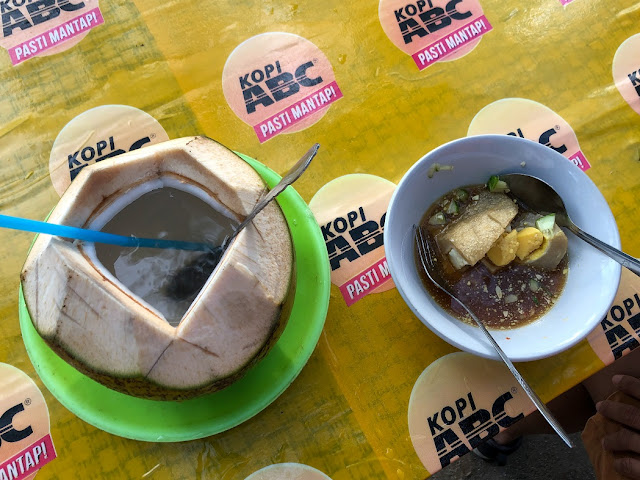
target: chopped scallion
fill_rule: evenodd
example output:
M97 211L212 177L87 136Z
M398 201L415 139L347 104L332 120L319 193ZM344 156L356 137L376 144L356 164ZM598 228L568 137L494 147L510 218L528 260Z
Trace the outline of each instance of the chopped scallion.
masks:
M451 200L447 208L446 213L455 215L459 213L459 207L455 200Z
M498 176L492 175L487 183L487 186L490 192L494 192L498 193L505 192L509 191L508 184L504 181L500 180Z
M455 197L460 201L465 202L467 201L469 197L469 193L467 190L463 189L457 189L455 193Z
M446 218L443 212L438 212L431 217L428 222L431 225L445 225L446 223Z
M536 220L536 227L544 234L551 236L554 228L555 222L555 214L548 214Z
M453 170L453 166L451 165L442 165L438 163L433 163L430 167L427 172L428 178L432 178L436 172L448 170Z

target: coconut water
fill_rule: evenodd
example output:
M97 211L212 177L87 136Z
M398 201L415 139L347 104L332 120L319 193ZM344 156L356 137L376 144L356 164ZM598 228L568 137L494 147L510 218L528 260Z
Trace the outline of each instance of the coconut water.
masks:
M129 202L124 201L125 205L114 205L109 212L104 212L92 227L107 232L121 235L201 242L214 246L220 245L235 229L239 222L221 206L217 205L200 190L183 184L178 189L174 183L165 180L159 188L144 188L141 195ZM179 301L167 293L167 285L173 275L198 258L203 253L170 249L132 248L101 244L95 244L95 254L99 262L123 285L132 293L160 312L171 325L176 327L207 279L200 280L193 295Z

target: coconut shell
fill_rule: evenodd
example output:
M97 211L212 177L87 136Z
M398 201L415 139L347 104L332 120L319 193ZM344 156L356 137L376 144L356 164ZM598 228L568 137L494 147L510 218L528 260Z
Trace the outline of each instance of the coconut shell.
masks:
M177 327L172 327L161 314L105 273L106 269L83 249L82 244L63 238L39 235L25 263L21 277L26 305L35 329L56 353L80 371L108 387L124 393L146 398L173 400L185 399L221 389L236 381L273 346L285 326L293 296L294 256L289 228L277 202L272 202L235 239ZM213 140L203 137L192 137L169 141L115 157L83 169L64 194L49 218L49 222L86 228L118 198L140 184L162 178L171 178L187 185L195 185L242 221L265 191L266 185L257 172L238 156Z

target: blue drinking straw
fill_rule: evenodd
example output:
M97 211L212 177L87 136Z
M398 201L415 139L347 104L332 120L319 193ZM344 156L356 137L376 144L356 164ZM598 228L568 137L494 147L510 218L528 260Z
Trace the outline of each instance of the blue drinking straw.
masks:
M87 229L62 225L22 218L9 216L0 214L0 227L5 228L57 236L90 242L108 244L129 247L141 247L184 250L195 251L207 251L212 250L212 246L202 243L161 239L141 238L133 236L125 236Z

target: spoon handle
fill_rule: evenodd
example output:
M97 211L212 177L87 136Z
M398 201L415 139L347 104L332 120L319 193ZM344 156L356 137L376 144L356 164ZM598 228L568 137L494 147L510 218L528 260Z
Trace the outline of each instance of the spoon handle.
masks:
M567 226L571 232L600 251L619 263L626 268L630 270L637 275L640 276L640 261L637 259L607 244L587 233L571 222L569 222Z
M571 449L574 446L572 440L566 433L563 428L550 411L523 377L483 323L476 315L447 288L443 284L441 278L434 268L434 257L431 248L422 235L422 230L414 226L415 237L417 249L422 265L424 271L435 286L448 295L454 301L464 309L475 322L499 356L541 414L554 430Z
M320 145L316 143L306 153L285 175L276 186L272 188L253 209L249 214L233 233L233 234L224 240L223 247L229 244L234 237L245 227L249 224L258 213L278 195L287 187L297 180L307 168L312 160L316 155Z
M553 429L570 449L574 447L573 441L571 439L557 420L528 383L522 376L509 358L499 345L485 326L468 307L453 297L459 305L461 305L472 318L499 355L517 381L524 390L527 395L541 414Z

